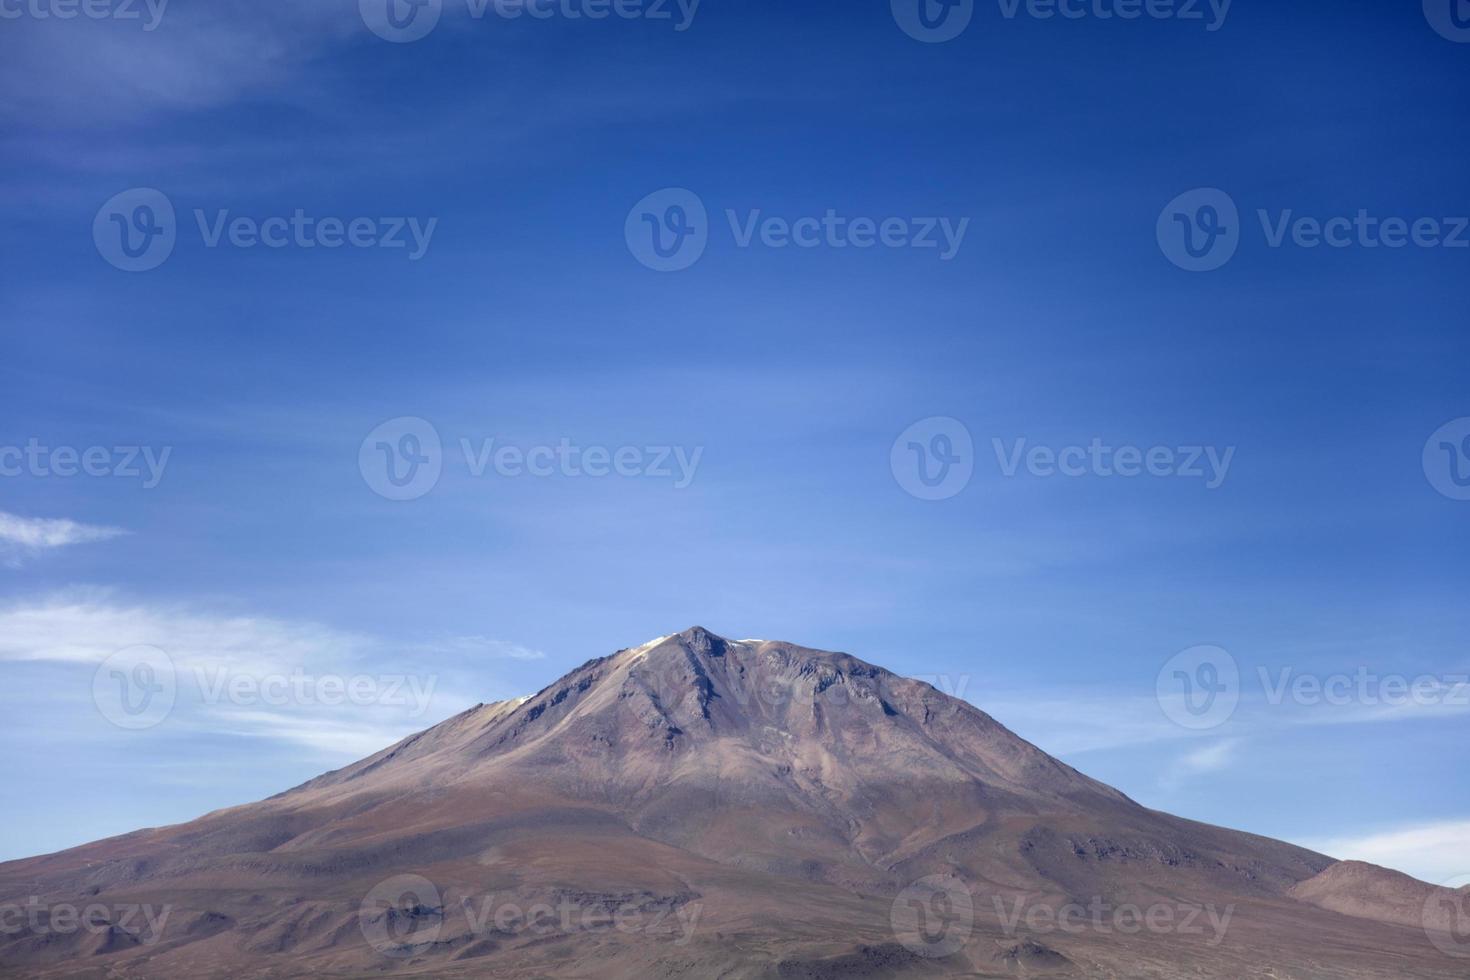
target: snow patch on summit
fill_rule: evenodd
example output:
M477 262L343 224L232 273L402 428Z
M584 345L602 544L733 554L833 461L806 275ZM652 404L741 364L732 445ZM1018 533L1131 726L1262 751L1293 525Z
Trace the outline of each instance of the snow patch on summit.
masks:
M648 652L662 643L670 639L675 634L669 634L656 638L636 647L630 648L628 652L634 660L642 659Z

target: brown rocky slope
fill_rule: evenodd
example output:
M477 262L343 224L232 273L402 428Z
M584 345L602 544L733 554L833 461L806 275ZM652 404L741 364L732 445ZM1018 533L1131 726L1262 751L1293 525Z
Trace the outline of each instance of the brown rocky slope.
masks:
M698 627L589 662L531 698L478 706L366 759L261 802L0 867L0 905L42 910L1 920L1 975L131 978L440 976L445 977L896 977L1341 978L1470 977L1470 962L1401 912L1371 899L1391 873L1374 868L1338 883L1333 859L1300 848L1151 811L1032 747L970 704L852 657L778 642L726 640ZM67 919L92 907L87 928Z

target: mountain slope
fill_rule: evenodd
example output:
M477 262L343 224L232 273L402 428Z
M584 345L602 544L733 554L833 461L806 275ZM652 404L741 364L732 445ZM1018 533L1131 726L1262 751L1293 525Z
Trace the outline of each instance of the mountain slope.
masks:
M1296 893L1335 865L1331 859L1290 845L1158 814L1050 757L969 704L849 656L775 642L726 640L698 627L589 662L529 699L478 706L366 759L261 802L0 867L0 897L42 894L45 901L171 907L157 937L110 922L116 933L63 936L30 928L0 938L0 962L31 975L82 975L105 966L113 976L359 976L392 973L481 976L955 976L1054 975L1347 977L1466 976L1464 968L1403 923L1353 921ZM1156 912L1150 928L1134 930L1119 909Z

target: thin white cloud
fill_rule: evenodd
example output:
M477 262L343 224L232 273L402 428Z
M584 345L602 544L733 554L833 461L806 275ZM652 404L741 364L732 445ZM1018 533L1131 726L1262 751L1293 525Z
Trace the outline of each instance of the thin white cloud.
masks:
M122 603L108 590L82 589L0 607L0 660L18 660L98 663L122 648L145 643L165 650L176 664L249 668L261 671L283 671L310 662L338 662L366 646L365 638L316 624L247 616L223 616L193 611L180 606L156 606Z
M1303 846L1343 860L1359 860L1398 870L1425 881L1443 883L1470 873L1470 820L1450 820L1415 825L1360 835L1301 841Z
M1368 724L1419 720L1428 718L1451 717L1470 714L1470 683L1456 678L1427 678L1425 684L1414 697L1392 703L1364 703L1341 705L1315 705L1304 708L1294 720L1297 724L1316 725Z
M371 755L422 729L424 724L410 725L376 724L318 717L305 719L283 712L261 711L235 711L219 718L217 726L210 729L212 735L231 735L244 738L271 738L285 740L314 750L328 757L345 757L355 760Z
M144 17L132 21L42 18L10 19L0 43L0 81L18 94L0 113L42 124L120 124L161 111L207 109L258 93L281 93L300 80L300 71L321 49L366 33L354 5L313 1L268 6L241 0L221 0L206 7L180 3L162 7L154 0Z
M1233 713L1219 728L1202 732L1186 729L1168 720L1155 697L1120 692L1064 691L1008 692L996 699L969 699L1027 739L1055 755L1073 755L1198 737L1225 736L1236 739L1311 726L1384 724L1434 720L1470 714L1470 686L1463 671L1402 677L1398 687L1382 688L1375 682L1363 695L1355 695L1339 703L1298 701L1291 698L1272 699L1263 693L1247 692ZM1217 756L1210 756L1205 749L1193 765L1187 756L1180 772L1201 771L1198 765L1228 759L1228 749L1216 748Z
M1184 754L1178 765L1179 772L1186 775L1196 775L1219 771L1227 767L1232 762L1240 739L1225 739Z
M0 512L0 561L10 567L18 567L24 559L47 551L72 545L107 540L128 533L120 528L86 524L68 519L28 518L6 512Z
M450 654L477 660L501 658L528 661L545 659L545 653L511 642L478 635L448 637L430 645L425 649L430 652Z
M1176 791L1186 780L1219 772L1227 768L1235 762L1237 750L1242 740L1238 738L1222 738L1212 740L1200 747L1184 753L1160 774L1159 783L1165 790Z
M81 589L0 606L0 660L56 664L67 682L92 695L93 668L120 651L140 646L155 647L168 657L162 672L171 676L177 692L173 707L158 724L162 732L199 732L279 740L306 747L343 762L356 759L495 693L483 665L493 658L535 659L538 653L511 642L461 636L453 654L423 655L432 645L401 644L308 621L244 615L224 615L187 606L124 602L109 590ZM485 695L466 698L462 691Z
M1199 735L1170 722L1162 712L1154 698L1123 695L1112 696L1078 693L1074 695L1049 692L1032 696L1009 694L1002 699L973 700L982 709L1022 736L1054 755L1070 755L1194 737Z

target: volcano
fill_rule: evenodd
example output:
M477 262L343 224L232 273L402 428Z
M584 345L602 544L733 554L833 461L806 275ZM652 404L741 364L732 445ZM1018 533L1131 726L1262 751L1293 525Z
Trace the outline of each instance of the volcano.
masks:
M0 975L29 977L244 978L421 976L455 978L820 978L899 977L1277 978L1470 978L1467 895L1276 841L1153 812L1030 745L971 704L853 657L780 642L724 639L698 627L590 661L532 697L477 706L372 756L266 800L0 867Z

